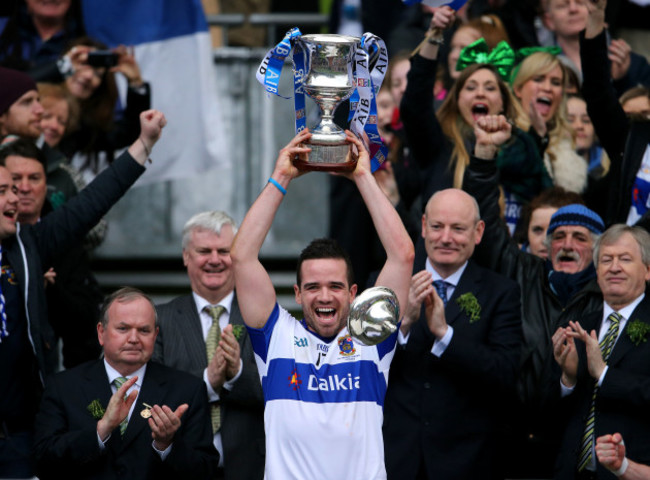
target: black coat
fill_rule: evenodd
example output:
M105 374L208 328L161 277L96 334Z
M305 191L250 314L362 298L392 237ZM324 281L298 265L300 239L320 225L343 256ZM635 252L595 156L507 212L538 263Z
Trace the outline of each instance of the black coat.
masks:
M57 366L46 362L46 353L54 348L52 330L47 319L47 308L44 288L43 275L59 252L80 242L88 231L101 219L139 177L145 169L126 152L75 197L34 225L18 225L17 234L2 241L2 248L15 272L22 295L33 349L42 378L49 373Z
M520 250L500 218L499 206L498 175L495 162L471 158L469 167L466 171L463 188L477 200L482 218L486 225L481 243L477 246L473 258L479 264L516 281L521 290L521 315L523 331L523 346L520 352L520 375L517 383L518 401L512 405L509 420L509 438L518 454L511 457L510 466L516 469L513 473L526 475L530 478L544 478L552 475L555 454L559 445L561 428L556 419L557 398L551 393L555 372L555 364L552 347L552 336L569 309L586 313L597 311L602 305L594 299L592 293L600 291L594 279L588 283L563 305L552 291L548 281L548 272L544 260Z
M208 479L213 478L219 458L213 445L209 411L203 382L188 374L152 362L148 363L140 392L123 438L118 429L113 432L101 451L97 434L97 421L88 410L88 405L97 399L105 409L112 395L103 360L97 360L57 374L47 386L37 420L35 445L39 479L75 478L80 479L175 479L179 478ZM163 462L153 447L151 430L146 419L139 414L145 408L144 403L151 405L166 405L174 411L185 402L190 406L181 419L181 426L175 435L170 453Z
M419 471L429 472L427 478L438 480L461 479L498 479L500 455L496 454L496 436L505 415L505 399L514 395L521 335L519 289L514 282L481 267L470 261L445 308L446 321L454 330L450 343L440 358L431 353L435 338L427 326L424 309L418 322L413 325L406 346L398 348L390 368L384 415L384 441L388 479L416 479ZM472 321L455 300L467 291L473 293L481 307L479 320ZM416 269L421 270L425 260L420 257Z

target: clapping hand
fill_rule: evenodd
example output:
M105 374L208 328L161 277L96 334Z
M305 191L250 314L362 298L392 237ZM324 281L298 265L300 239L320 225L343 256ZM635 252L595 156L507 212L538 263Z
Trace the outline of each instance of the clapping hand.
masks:
M430 331L440 340L446 333L448 329L448 324L446 323L444 302L437 293L434 287L425 300L425 309L427 321Z
M233 328L230 323L222 332L222 336L217 349L217 354L220 351L226 363L225 372L226 380L230 380L236 376L239 371L240 365L240 348L239 343L233 333Z
M589 333L581 327L581 325L577 322L569 322L570 329L567 329L567 335L572 338L582 340L586 346L588 369L591 376L595 379L599 379L606 365L603 359L602 353L595 330L593 330Z
M571 329L568 327L564 328L560 326L554 334L552 338L554 358L562 370L562 382L565 386L570 388L574 387L577 381L577 374L578 358L574 340L568 333Z
M152 431L152 436L155 448L161 451L166 450L172 443L174 435L181 425L181 418L188 409L188 404L182 404L174 412L167 405L160 406L155 404L151 410L151 417L147 420Z
M126 394L129 388L136 383L138 377L134 376L123 383L122 385L112 396L102 418L97 422L97 432L101 440L105 441L112 431L124 421L128 415L132 405L136 399L138 394L138 390L134 390L127 396Z
M422 303L431 293L434 289L432 285L432 275L426 270L422 270L412 276L408 296L408 303L402 318L401 330L404 335L408 333L411 327L419 319Z

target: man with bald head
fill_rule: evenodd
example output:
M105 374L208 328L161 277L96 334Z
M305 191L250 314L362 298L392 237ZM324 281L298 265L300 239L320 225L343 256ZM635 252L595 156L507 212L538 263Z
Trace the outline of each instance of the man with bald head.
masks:
M417 250L407 306L404 311L400 332L400 346L391 366L385 405L384 438L388 478L433 478L437 479L466 478L498 478L500 467L495 463L494 440L505 397L514 395L521 335L519 289L515 282L476 265L470 260L476 245L480 243L485 226L475 200L462 190L448 189L435 193L427 204L422 220L422 233L426 255Z

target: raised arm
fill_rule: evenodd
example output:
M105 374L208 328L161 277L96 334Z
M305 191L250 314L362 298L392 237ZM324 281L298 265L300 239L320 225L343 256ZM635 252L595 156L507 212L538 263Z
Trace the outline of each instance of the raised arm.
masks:
M455 19L455 12L450 7L442 7L436 11L423 41L418 48L417 52L411 58L411 68L407 75L407 85L400 106L400 113L408 143L412 151L413 157L421 169L428 169L433 161L437 158L436 154L445 140L441 127L435 114L433 93L438 63L439 44L428 42L429 38L435 42L442 41L443 30L448 29L453 23Z
M629 125L611 80L609 65L606 34L605 17L606 0L599 0L587 4L589 12L585 31L580 40L580 49L584 80L582 90L588 108L588 112L600 141L612 161L614 168L620 168L620 158L625 146Z
M159 139L163 129L167 122L163 113L156 110L146 110L140 114L140 135L128 149L129 154L140 164L144 165L149 158L152 148Z
M359 156L356 169L350 176L354 181L367 207L380 240L386 252L387 259L376 281L376 286L384 286L393 290L396 294L402 309L406 308L414 257L414 246L397 212L377 183L371 172L368 153L360 140L348 131L348 141L356 146Z
M85 188L63 205L44 217L33 228L39 232L37 236L38 248L44 265L49 265L52 257L82 239L91 228L98 223L101 219L124 194L145 170L143 166L149 157L150 152L159 138L166 123L165 117L160 111L149 110L141 114L141 135L130 147L103 171Z
M280 152L271 178L247 213L232 244L230 255L232 261L238 300L244 322L250 327L262 329L276 304L276 294L269 275L259 260L260 249L269 231L276 213L284 197L284 193L280 188L286 191L291 180L301 174L291 160L297 155L307 155L310 149L298 146L309 139L311 135L306 128L294 137Z
M477 139L474 153L466 170L463 185L463 189L475 198L479 205L481 217L485 223L485 229L482 240L476 247L472 258L481 266L502 274L516 280L520 258L528 255L520 252L518 246L511 237L500 215L499 200L499 175L495 162L497 147L510 136L511 128L503 116L488 116L478 121L475 126L475 135Z

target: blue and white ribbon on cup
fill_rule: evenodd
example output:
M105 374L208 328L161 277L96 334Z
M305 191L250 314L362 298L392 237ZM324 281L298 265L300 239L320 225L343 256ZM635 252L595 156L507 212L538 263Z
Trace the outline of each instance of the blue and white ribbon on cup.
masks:
M355 58L355 78L356 88L350 99L350 112L348 120L351 120L350 128L359 138L364 139L362 133L365 132L370 144L369 148L372 171L376 171L386 158L387 150L377 131L377 113L375 97L384 79L388 62L387 51L383 40L373 34L367 33L362 36ZM256 73L257 80L264 86L267 93L287 98L279 94L278 86L284 62L293 49L294 101L296 134L306 128L305 96L303 86L303 79L309 70L309 55L298 40L302 34L298 28L292 28L285 35L282 41L270 50L262 61ZM377 57L374 67L370 69L371 56Z
M388 57L386 47L382 39L370 33L365 33L361 39L360 45L355 54L356 88L350 98L350 129L362 139L362 132L365 132L370 143L369 148L371 159L371 171L376 171L386 159L388 150L382 141L377 128L378 119L376 101L376 97L384 78L388 64ZM374 67L370 70L371 57L377 57Z

